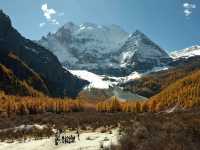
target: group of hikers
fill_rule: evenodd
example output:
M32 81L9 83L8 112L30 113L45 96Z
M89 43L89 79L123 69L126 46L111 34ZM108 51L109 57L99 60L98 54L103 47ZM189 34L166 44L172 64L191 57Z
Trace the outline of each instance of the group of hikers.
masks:
M62 130L58 130L55 135L55 145L57 145L61 143L66 144L74 143L75 141L75 135L72 135L66 136ZM80 134L79 135L79 131L78 128L76 132L77 134L78 140L80 140L79 136Z

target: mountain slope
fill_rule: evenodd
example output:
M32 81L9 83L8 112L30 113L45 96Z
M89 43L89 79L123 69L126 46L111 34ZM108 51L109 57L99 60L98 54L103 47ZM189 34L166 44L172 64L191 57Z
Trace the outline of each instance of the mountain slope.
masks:
M10 94L29 95L34 95L30 93L32 92L25 92L22 91L18 92L19 89L15 88L13 88L17 85L21 84L26 85L28 91L30 90L28 89L34 89L43 93L47 95L49 94L48 88L46 86L44 82L36 72L35 72L29 67L21 60L15 55L12 53L7 52L9 51L0 50L0 55L1 73L2 75L0 81L1 79L1 90L3 90L7 93ZM9 86L11 88L6 88ZM16 81L16 85L15 85L15 81ZM6 82L8 83L3 83ZM11 89L13 90L8 90Z
M134 71L145 72L152 69L153 67L167 65L171 60L167 53L162 49L150 40L149 38L139 31L137 31L130 35L118 26L114 25L110 26L101 26L94 24L90 23L86 23L78 26L72 23L67 23L59 29L57 32L52 34L50 32L46 37L42 37L42 38L38 43L50 49L68 69L77 70L87 70L97 74L101 74L113 76L126 76Z
M10 69L6 68L4 65L0 64L0 77L1 75L0 82L0 91L5 91L5 93L10 94L24 96L40 96L43 94L34 89L30 86L28 85L26 81L19 80Z
M156 104L156 108L157 110L161 110L172 107L176 106L176 105L180 107L180 106L184 108L189 108L193 107L198 106L200 105L200 71L197 71L187 76L186 77L176 81L177 82L173 83L165 89L158 94L151 98L150 101L151 102L153 101L154 104Z
M122 85L126 91L127 90L128 90L143 96L148 97L154 96L171 84L179 79L180 79L187 76L200 69L200 56L196 56L185 59L187 58L183 58L176 60L169 64L170 68L166 70L161 71L148 74L138 79L136 79L132 81L130 81Z
M30 40L26 39L22 36L13 28L9 17L2 12L4 11L0 11L0 50L2 50L15 53L23 62L33 70L43 79L50 94L50 96L68 96L72 97L76 96L79 91L87 84L87 81L82 80L75 77L70 73L64 69L63 69L56 56L53 55L50 51L39 45L35 43Z

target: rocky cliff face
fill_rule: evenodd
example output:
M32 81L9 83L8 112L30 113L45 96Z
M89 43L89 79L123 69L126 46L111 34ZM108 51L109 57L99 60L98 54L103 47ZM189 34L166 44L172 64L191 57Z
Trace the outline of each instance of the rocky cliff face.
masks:
M157 66L161 67L171 62L171 59L167 53L161 48L156 44L153 42L145 35L141 32L137 30L136 32L129 36L128 40L125 43L120 50L121 55L120 56L120 66L124 68L127 68L131 70L135 70L139 72L144 72L148 70L150 70Z
M130 35L118 26L114 25L108 26L100 26L95 24L89 23L82 24L78 26L72 23L67 23L62 27L54 34L49 33L47 36L42 38L39 43L47 48L51 49L53 53L57 56L63 65L70 69L75 69L88 70L95 73L100 74L105 74L115 76L124 76L129 74L134 71L144 72L153 68L153 67L165 65L171 60L167 53L147 37L142 32L138 31Z
M3 11L0 11L0 50L3 50L8 52L12 52L18 56L23 62L35 72L39 75L44 82L51 96L60 96L58 97L68 96L73 97L77 95L77 94L87 83L86 81L78 79L79 78L75 77L70 73L64 69L63 69L56 56L51 52L45 48L37 44L32 41L27 39L22 36L13 28L10 20L8 16L3 13Z

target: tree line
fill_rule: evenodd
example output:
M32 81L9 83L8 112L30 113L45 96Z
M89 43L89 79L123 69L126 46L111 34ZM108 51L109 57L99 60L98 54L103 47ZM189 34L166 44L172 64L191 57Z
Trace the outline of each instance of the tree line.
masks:
M48 112L57 113L61 113L72 112L83 111L83 102L80 100L60 99L45 97L26 97L14 96L6 95L2 92L0 92L0 114L3 115L9 116L14 115L19 115L38 114Z
M188 76L181 79L177 81L170 85L158 94L145 101L137 101L135 100L127 102L121 102L115 97L111 99L113 100L108 101L104 101L97 104L96 110L100 112L114 112L118 111L125 112L157 112L166 110L172 108L176 106L182 109L186 109L190 108L199 107L200 105L200 71L197 71Z
M145 112L157 112L169 109L177 106L180 108L186 109L200 106L200 70L186 77L177 81L166 88L158 94L150 98L149 100L143 101L136 100L124 102L119 101L115 96L108 100L101 101L96 104L96 111L101 112L107 112L111 113L116 112L132 112L136 113ZM85 100L75 100L65 99L51 98L43 96L35 97L27 97L13 96L7 95L0 91L0 115L7 115L5 116L17 115L38 114L47 112L58 113L62 113L82 111L88 109L84 101Z

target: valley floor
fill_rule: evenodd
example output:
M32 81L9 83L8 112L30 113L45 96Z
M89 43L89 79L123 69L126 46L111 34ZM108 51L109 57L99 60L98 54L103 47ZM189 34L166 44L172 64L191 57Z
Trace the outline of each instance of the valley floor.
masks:
M1 130L5 130L6 126L10 128L17 127L23 124L31 125L35 124L46 125L51 125L59 129L67 129L71 131L67 133L76 135L74 131L76 130L78 119L81 130L80 140L72 144L61 144L57 146L54 145L53 133L50 137L52 138L45 138L48 136L43 136L44 138L40 140L33 140L22 143L17 142L11 143L7 143L4 141L0 141L0 150L74 150L87 149L92 150L99 149L102 141L104 145L117 144L116 148L112 148L111 150L199 150L200 144L200 108L194 108L189 110L173 111L154 113L142 113L138 114L130 113L108 113L86 112L81 112L62 114L52 114L30 115L18 117L6 118L0 118L0 124ZM16 136L16 133L5 132L4 134L0 132L0 140L6 137L12 138ZM29 131L27 136L30 137Z
M103 143L103 147L109 147L109 145L118 143L117 142L117 140L118 134L117 129L113 129L111 133L109 132L104 133L98 132L84 132L80 134L80 142L76 137L76 139L75 143L67 144L59 144L57 147L54 143L54 137L48 138L50 139L35 140L31 140L24 142L18 143L20 142L9 143L1 142L0 145L0 150L81 150L96 150L100 149L100 148ZM66 135L68 135L75 134L74 132L67 132Z

